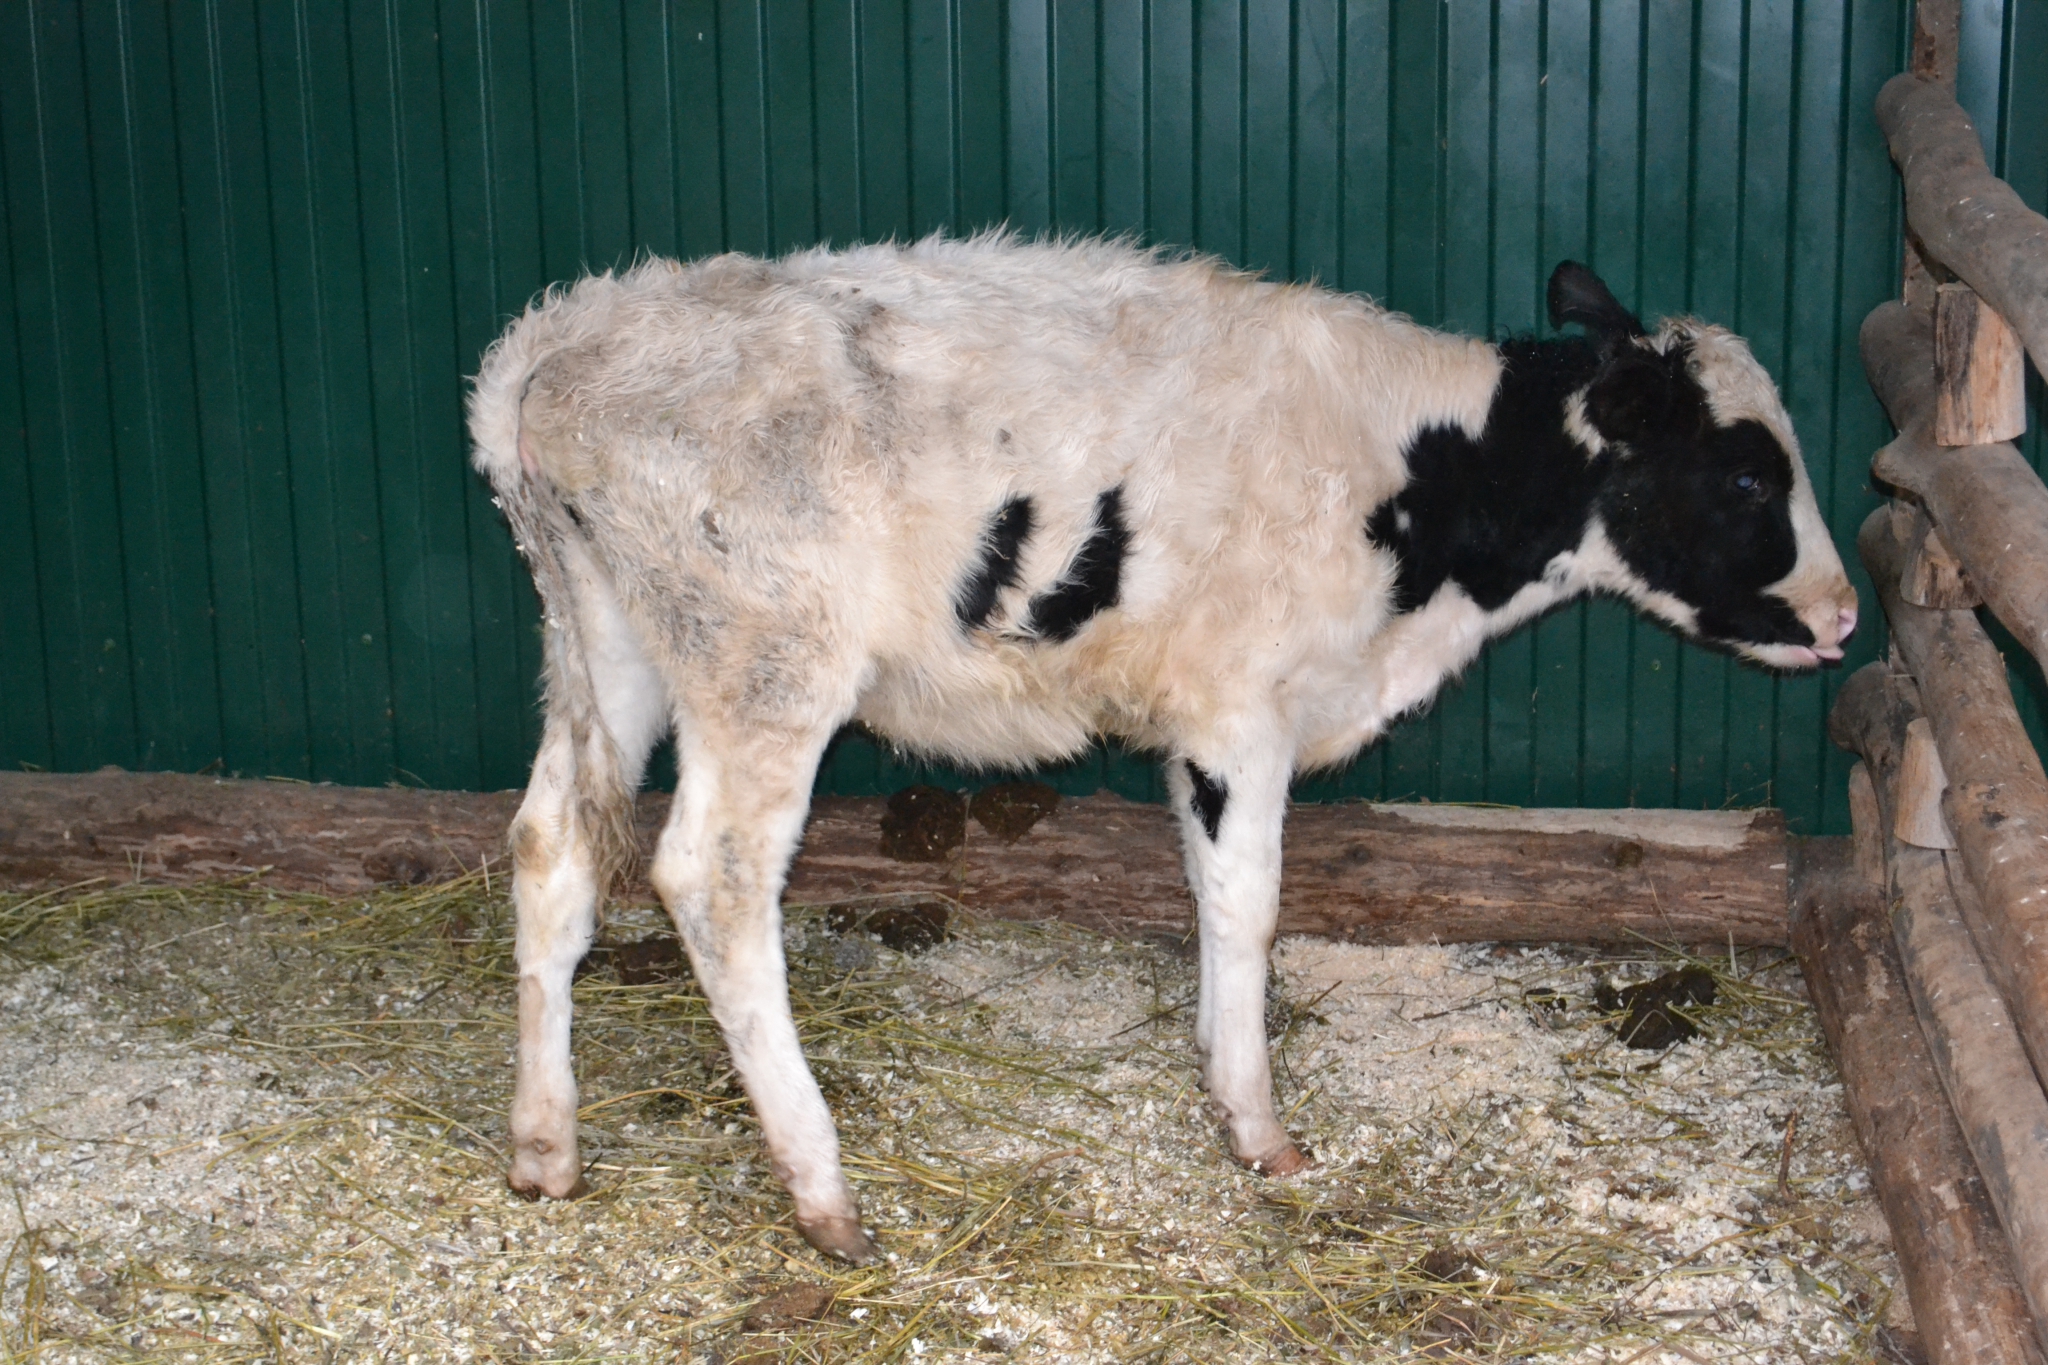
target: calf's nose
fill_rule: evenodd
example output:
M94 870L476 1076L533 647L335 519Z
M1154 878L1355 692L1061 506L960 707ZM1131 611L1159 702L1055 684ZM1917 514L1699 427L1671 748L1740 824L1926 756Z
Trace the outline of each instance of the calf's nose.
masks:
M1841 608L1838 613L1838 622L1837 645L1845 645L1854 634L1858 620L1858 612L1854 606Z

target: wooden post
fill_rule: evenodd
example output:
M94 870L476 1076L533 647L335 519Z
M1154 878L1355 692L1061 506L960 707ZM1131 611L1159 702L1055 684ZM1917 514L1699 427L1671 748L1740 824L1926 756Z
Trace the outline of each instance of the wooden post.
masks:
M1913 6L1913 27L1909 58L1909 71L1919 78L1953 87L1958 66L1960 26L1960 0L1919 0Z
M1933 1365L2039 1365L2043 1359L2005 1237L1943 1089L1915 1015L1885 912L1885 893L1848 867L1804 866L1794 888L1792 936L1822 1026L1844 1081L1845 1099L1887 1221L1921 1341ZM1881 831L1858 822L1858 838L1881 839Z
M1914 4L1908 71L1918 78L1953 90L1959 60L1960 0L1924 0ZM1939 279L1945 278L1908 223L1903 238L1902 285L1901 297L1908 306L1924 309L1932 308Z
M1945 812L1963 864L1983 901L1993 940L1983 945L1986 962L2011 1008L2027 1051L2044 1073L2048 1073L2048 778L2014 708L2003 661L1971 612L1925 610L1902 602L1897 591L1901 554L1884 508L1867 519L1858 541L1896 644L1915 680L1948 783ZM1831 719L1830 732L1842 746L1864 752L1856 738L1840 733ZM1885 798L1885 773L1871 766L1881 800Z
M1964 282L1939 284L1936 293L1935 357L1938 387L1934 439L1943 446L1965 446L2010 441L2025 432L2024 350L2017 333Z
M1885 883L1882 836L1879 809L1872 779L1867 764L1859 760L1852 767L1848 781L1848 801L1854 833L1854 866L1858 875L1871 887L1881 889Z

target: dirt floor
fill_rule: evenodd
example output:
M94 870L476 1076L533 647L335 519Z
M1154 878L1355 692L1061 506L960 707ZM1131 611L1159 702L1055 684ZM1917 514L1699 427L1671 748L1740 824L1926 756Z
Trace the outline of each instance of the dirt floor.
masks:
M513 1027L505 887L472 882L337 901L243 888L95 888L39 899L0 896L0 1359L11 1361L1156 1361L1277 1360L1844 1361L1891 1357L1906 1338L1889 1248L1796 967L1774 952L1705 960L1479 947L1377 949L1289 939L1278 950L1270 1010L1287 1121L1322 1157L1311 1175L1271 1182L1233 1167L1203 1106L1188 1034L1196 968L1184 945L1115 943L1074 930L952 920L949 940L920 953L918 916L795 908L787 932L799 1021L888 1265L858 1272L823 1262L797 1239L704 1006L653 911L616 911L577 988L577 1053L593 1196L576 1203L523 1203L505 1189L501 1153ZM1624 1046L1605 991L1690 965L1716 1001L1677 1007L1701 1032L1655 1049Z

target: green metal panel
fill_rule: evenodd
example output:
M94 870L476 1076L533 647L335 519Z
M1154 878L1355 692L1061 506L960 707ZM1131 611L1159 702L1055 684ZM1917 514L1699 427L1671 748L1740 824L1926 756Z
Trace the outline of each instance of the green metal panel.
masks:
M1426 321L1482 333L1541 329L1546 270L1564 256L1588 260L1645 314L1693 310L1737 327L1780 378L1828 513L1844 543L1869 506L1867 455L1887 434L1860 376L1854 330L1897 272L1896 182L1867 110L1876 88L1901 65L1906 0L1531 0L1007 0L471 0L114 0L95 6L24 0L0 9L0 762L56 768L203 768L351 782L498 788L520 782L536 736L534 600L502 527L463 458L462 380L503 323L545 284L654 252L686 256L980 229L1125 233L1376 296ZM1497 645L1433 707L1342 772L1306 778L1301 793L1589 805L1779 803L1807 829L1843 829L1845 760L1825 742L1823 716L1839 676L1775 679L1683 644L1610 602L1587 602ZM1968 0L1960 87L2001 169L2033 204L2048 202L2048 8L2025 0ZM822 783L870 791L929 774L852 735L834 747ZM1108 749L1053 773L1063 787L1160 794L1152 761ZM2023 706L2048 704L2037 675L2020 675Z

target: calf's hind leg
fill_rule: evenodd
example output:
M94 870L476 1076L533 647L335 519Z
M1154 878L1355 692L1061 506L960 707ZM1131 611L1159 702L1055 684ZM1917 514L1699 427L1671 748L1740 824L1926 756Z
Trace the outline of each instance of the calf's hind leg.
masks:
M794 1199L796 1228L818 1250L857 1264L877 1259L880 1249L860 1224L859 1212L841 1169L836 1129L800 1048L788 998L780 903L786 872L799 840L818 761L835 725L826 723L801 734L766 726L741 732L685 717L679 722L680 778L677 795L655 856L651 876L678 929L698 978L756 1112L774 1171Z
M544 734L524 800L512 826L518 1014L515 1090L510 1122L512 1188L527 1195L566 1198L584 1190L576 1138L577 1089L570 1057L572 972L591 944L608 848L630 836L631 802L651 747L667 727L666 695L608 589L569 545L577 620L550 630L551 697Z

